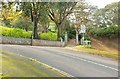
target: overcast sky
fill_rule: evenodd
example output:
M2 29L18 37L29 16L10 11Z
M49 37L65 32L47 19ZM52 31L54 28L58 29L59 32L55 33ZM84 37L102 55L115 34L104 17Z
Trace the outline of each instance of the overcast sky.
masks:
M93 5L97 5L99 9L100 8L104 8L107 4L113 3L111 2L116 2L120 1L120 0L85 0L88 2Z

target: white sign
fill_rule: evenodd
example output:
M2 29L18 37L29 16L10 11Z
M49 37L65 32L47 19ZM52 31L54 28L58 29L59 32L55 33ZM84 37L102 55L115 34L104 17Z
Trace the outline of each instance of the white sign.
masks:
M86 32L86 28L85 25L81 25L81 29L80 33L85 33Z

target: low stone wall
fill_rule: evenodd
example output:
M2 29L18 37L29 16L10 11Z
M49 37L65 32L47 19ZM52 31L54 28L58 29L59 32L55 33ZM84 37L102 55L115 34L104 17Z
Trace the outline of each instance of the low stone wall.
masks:
M35 39L31 42L33 42L32 45L39 46L51 46L62 47L62 43L59 41L53 41L43 40L39 40Z
M16 38L3 36L0 36L0 43L3 44L14 44L27 45L31 45L31 39L23 38Z
M25 38L16 38L12 37L0 36L0 44L14 44L23 45L27 45L40 46L51 46L62 47L63 45L61 44L64 44L59 41L53 41L43 40L33 39L33 40Z

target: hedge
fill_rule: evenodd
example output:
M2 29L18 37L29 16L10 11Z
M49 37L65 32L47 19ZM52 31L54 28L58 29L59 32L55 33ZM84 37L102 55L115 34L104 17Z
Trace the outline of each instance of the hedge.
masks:
M120 34L120 26L110 26L110 27L96 28L92 28L88 29L87 33L91 36L97 38L102 37L106 37L110 38L115 36L119 36L117 35Z
M13 37L18 38L31 38L32 31L31 33L31 31L27 31L17 28L11 28L0 26L1 29L0 30L1 30L0 35L5 36Z
M44 33L40 34L40 38L46 40L57 40L57 34L52 32L46 32L48 33Z
M31 33L31 31L27 31L17 28L10 28L2 26L0 26L0 35L5 36L13 37L18 38L31 38L32 31ZM57 40L57 34L52 32L47 32L49 33L42 33L40 34L40 38L44 40Z

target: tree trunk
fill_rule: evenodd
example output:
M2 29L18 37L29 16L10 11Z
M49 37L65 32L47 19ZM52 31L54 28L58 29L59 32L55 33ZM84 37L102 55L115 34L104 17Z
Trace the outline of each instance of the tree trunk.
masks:
M60 28L60 24L56 23L58 29L57 36L57 40L59 40L61 36Z
M28 28L26 26L25 30L28 31Z
M79 45L78 33L78 31L76 31L76 45Z
M34 16L34 26L33 37L34 39L38 39L39 37L38 38L37 28L38 20L37 22L37 18L38 17Z

